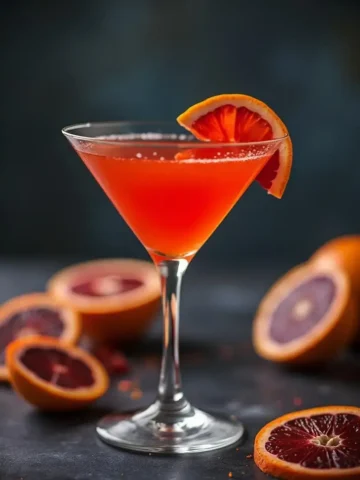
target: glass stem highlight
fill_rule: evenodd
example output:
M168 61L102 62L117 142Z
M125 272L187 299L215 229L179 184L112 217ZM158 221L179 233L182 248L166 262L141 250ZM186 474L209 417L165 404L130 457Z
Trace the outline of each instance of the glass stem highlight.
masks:
M188 262L184 259L178 260L166 260L160 261L157 265L159 269L161 277L163 316L163 353L160 380L158 390L158 399L160 410L164 412L179 412L188 406L182 390L182 386L179 359L179 311L180 293L182 277L188 266Z

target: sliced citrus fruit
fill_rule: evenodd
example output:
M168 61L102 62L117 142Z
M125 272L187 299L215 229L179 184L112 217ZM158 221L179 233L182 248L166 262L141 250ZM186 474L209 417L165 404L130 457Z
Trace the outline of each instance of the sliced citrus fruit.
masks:
M61 303L72 308L80 314L84 332L92 338L99 341L118 342L124 342L138 339L146 331L158 310L160 303L160 282L157 270L150 262L130 259L109 259L107 260L98 260L71 266L60 271L51 278L48 284L48 292Z
M360 409L356 407L336 406L329 406L300 411L285 415L264 426L256 436L254 450L254 461L263 472L285 480L313 480L321 479L325 480L336 479L360 479L360 444L359 440L360 422Z
M11 383L16 391L31 404L43 410L52 411L60 411L73 410L84 407L102 396L109 387L109 378L104 368L96 358L78 347L71 346L51 337L28 337L16 340L7 347L6 354L6 364L9 370Z
M79 315L71 309L63 306L55 299L44 293L33 293L16 297L8 301L0 307L0 381L8 380L8 372L5 362L5 349L10 342L21 337L36 335L41 335L59 338L63 341L69 343L76 343L81 334L81 323Z
M263 102L253 97L242 94L223 94L209 98L192 106L177 118L178 123L187 129L199 140L215 142L257 142L286 137L281 143L278 150L274 153L259 174L257 180L264 189L277 198L281 198L288 182L292 165L292 143L285 125L272 109ZM190 151L190 156L194 155L194 151ZM181 152L182 159L185 152Z
M356 318L349 277L338 267L308 263L296 267L289 272L276 283L265 296L260 305L254 321L253 330L253 341L254 347L258 354L266 359L282 363L307 364L320 362L330 359L351 342L356 334Z

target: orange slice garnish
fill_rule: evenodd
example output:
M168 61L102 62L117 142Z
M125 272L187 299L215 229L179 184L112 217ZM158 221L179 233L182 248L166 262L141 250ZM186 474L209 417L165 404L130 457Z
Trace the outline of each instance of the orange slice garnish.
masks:
M62 411L79 409L86 406L100 397L105 393L109 385L109 378L104 368L97 359L80 348L68 345L56 339L47 337L29 337L16 340L7 347L6 354L6 364L9 372L11 384L18 393L31 404L42 410L51 411Z
M199 140L215 142L258 142L285 137L278 150L274 153L256 179L268 193L278 198L282 197L289 179L292 165L292 143L285 125L272 109L263 102L253 97L242 94L224 94L209 98L192 106L177 118L178 123L187 129Z
M258 467L265 473L284 480L327 480L336 479L343 480L360 478L360 445L359 441L360 421L360 409L356 407L340 406L328 406L315 408L296 412L285 415L264 426L256 436L254 450L254 460Z

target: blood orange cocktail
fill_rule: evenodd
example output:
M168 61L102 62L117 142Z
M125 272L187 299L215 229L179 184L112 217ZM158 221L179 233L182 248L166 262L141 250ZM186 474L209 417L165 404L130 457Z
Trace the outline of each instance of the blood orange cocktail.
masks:
M180 373L178 340L179 320L179 302L181 279L191 259L216 228L264 167L278 149L285 136L263 141L219 143L197 141L182 130L174 124L110 123L78 125L66 128L63 132L125 220L146 248L158 268L161 279L164 321L163 357L157 399L149 408L132 416L122 414L105 416L97 426L97 432L104 441L115 446L137 451L163 453L193 453L220 448L235 442L243 435L243 428L240 422L232 416L206 413L192 406L183 393Z
M141 141L135 146L125 146L118 137L119 145L103 143L92 147L91 152L77 148L78 153L117 209L144 245L150 254L161 254L169 258L192 257L209 237L256 177L270 157L266 150L251 156L246 148L228 152L223 148L205 148L201 156L210 158L192 158L192 150L179 152L175 142L161 141L157 148L148 146L149 142Z

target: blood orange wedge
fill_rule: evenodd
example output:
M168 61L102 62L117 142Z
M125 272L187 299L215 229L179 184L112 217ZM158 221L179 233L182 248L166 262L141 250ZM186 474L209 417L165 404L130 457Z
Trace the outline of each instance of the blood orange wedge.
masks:
M308 263L294 268L278 281L265 296L260 305L254 321L253 330L253 342L255 349L259 355L266 359L282 363L307 364L320 362L330 359L351 342L356 334L356 318L349 277L338 267Z
M160 303L160 282L157 270L150 262L127 259L107 259L88 262L71 266L57 273L48 282L48 292L61 303L70 307L80 314L84 332L92 338L99 341L122 342L136 340L146 331L158 310Z
M199 140L215 142L250 142L265 141L285 137L278 150L274 153L256 179L269 193L278 198L282 197L289 179L292 165L292 143L285 125L272 109L256 98L242 94L224 94L209 98L191 107L177 118L178 123L187 129ZM188 152L191 159L194 155L194 150ZM184 158L185 152L181 152L181 158Z
M100 397L105 393L109 385L109 378L103 366L92 355L77 347L67 345L56 339L48 337L30 337L16 340L7 347L6 354L6 364L9 370L11 383L16 391L26 400L33 405L43 410L50 411L62 411L79 409L86 406Z
M80 336L81 332L81 323L79 315L71 309L63 306L55 299L44 293L32 293L13 298L0 307L0 380L8 380L8 372L5 362L5 349L10 342L21 337L36 335L42 335L58 338L67 343L76 343Z
M264 426L256 436L254 450L254 461L263 472L285 480L301 480L360 479L360 444L359 440L360 424L360 409L355 407L329 406L300 411L285 415Z

